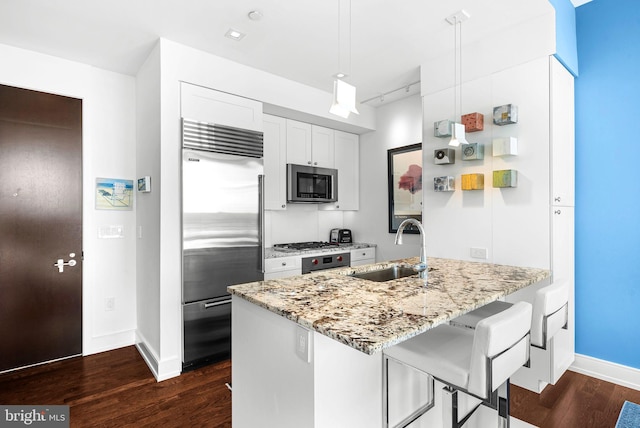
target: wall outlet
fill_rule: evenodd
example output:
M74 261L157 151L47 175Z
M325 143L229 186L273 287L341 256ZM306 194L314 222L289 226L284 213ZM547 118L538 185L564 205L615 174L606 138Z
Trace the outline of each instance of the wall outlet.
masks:
M310 346L311 332L308 330L300 326L296 326L296 341L295 345L296 353L302 360L308 363L312 362L311 361L310 354Z
M105 311L114 311L115 309L115 297L109 297L105 299Z
M478 248L472 247L470 250L470 255L472 258L483 259L487 259L488 251L486 248Z

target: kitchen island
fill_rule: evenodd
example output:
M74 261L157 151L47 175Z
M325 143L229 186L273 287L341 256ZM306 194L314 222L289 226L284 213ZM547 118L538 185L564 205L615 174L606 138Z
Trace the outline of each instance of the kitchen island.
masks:
M351 274L382 269L394 265L411 266L419 261L413 258L356 267L336 269L313 274L232 286L228 288L233 297L232 322L232 342L233 426L242 428L258 426L297 427L381 427L382 380L382 350L492 301L497 300L528 286L548 283L549 270L488 264L445 259L429 258L430 273L426 287L416 275L384 282L375 282L350 276ZM414 375L399 373L404 385L414 385L418 392L392 394L397 402L391 404L400 413L422 395ZM438 426L440 411L434 408L415 426Z

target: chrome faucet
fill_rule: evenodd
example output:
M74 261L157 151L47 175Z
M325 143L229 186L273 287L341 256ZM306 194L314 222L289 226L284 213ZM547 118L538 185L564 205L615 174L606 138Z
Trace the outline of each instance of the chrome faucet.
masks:
M403 221L399 226L395 238L395 245L402 245L402 235L404 230L408 224L413 224L418 228L422 241L420 252L420 262L412 267L414 271L418 272L420 278L426 281L428 273L427 259L426 254L426 234L421 223L413 218L408 218Z

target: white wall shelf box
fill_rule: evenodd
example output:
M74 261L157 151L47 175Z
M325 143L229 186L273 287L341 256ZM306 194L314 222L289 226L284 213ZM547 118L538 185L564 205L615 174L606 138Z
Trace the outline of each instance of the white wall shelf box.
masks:
M492 153L494 157L507 156L514 156L518 154L518 141L516 137L507 137L505 138L497 138L493 139L492 144Z

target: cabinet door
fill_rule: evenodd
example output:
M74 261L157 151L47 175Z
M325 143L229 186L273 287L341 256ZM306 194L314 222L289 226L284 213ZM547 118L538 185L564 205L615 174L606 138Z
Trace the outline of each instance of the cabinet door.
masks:
M264 115L264 163L265 209L270 210L281 210L286 209L286 164L287 146L286 133L287 129L286 124L286 119L276 116Z
M325 210L359 210L359 135L339 131L334 131L335 139L335 167L338 171L338 202L320 205L318 209Z
M312 165L314 166L328 168L334 168L334 130L328 128L312 125L311 129L312 131L311 145L312 151Z
M182 82L181 87L181 116L189 119L216 124L257 131L263 131L262 103L257 101Z
M287 119L286 122L286 162L301 165L312 165L311 132L311 126L310 124Z
M560 330L554 337L554 344L550 370L553 380L557 380L574 361L575 353L575 299L574 256L574 207L566 207L552 207L552 272L554 281L566 279L570 281L568 316L568 330Z
M553 56L550 61L551 115L550 121L551 131L552 184L552 205L575 206L574 186L575 165L575 142L574 93L574 78Z

